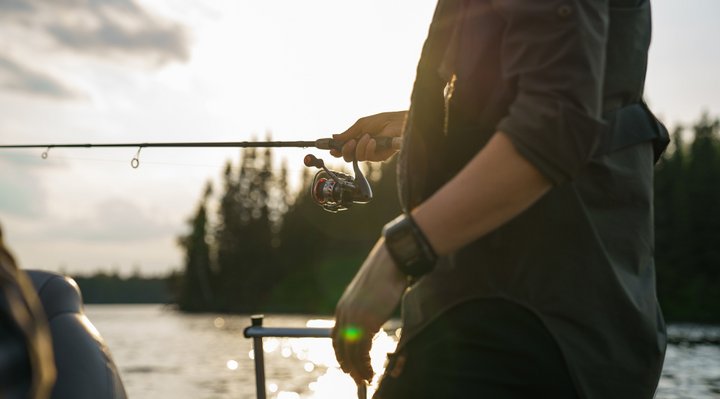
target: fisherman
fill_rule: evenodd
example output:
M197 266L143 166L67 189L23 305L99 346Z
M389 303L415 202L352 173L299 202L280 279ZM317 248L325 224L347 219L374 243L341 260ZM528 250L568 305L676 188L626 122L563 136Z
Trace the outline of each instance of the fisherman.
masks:
M333 343L341 368L360 383L373 377L368 355L373 337L402 299L402 333L396 352L391 355L375 398L435 398L652 398L661 372L666 343L664 322L656 298L653 253L653 164L667 144L667 132L644 105L643 92L650 35L650 0L439 0L422 52L408 111L383 113L362 118L335 139L347 142L334 156L382 162L392 156L393 150L376 151L375 136L404 137L398 161L399 194L404 213L389 224L337 304Z

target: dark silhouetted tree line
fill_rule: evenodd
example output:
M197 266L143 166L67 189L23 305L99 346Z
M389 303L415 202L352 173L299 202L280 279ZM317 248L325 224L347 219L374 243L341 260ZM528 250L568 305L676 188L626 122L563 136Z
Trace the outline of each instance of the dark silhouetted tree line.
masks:
M690 131L681 127L675 129L671 146L657 166L655 180L656 257L659 300L667 319L674 321L720 322L720 122L704 114Z
M178 278L174 276L166 277L161 276L151 277L144 277L137 273L131 276L123 277L114 272L99 272L92 275L77 275L72 277L76 282L81 290L84 303L89 304L142 304L157 303L170 304L173 299L172 291L169 282Z
M298 193L288 193L287 169L284 163L279 173L272 173L272 151L243 150L239 165L227 162L223 175L223 185L217 205L213 207L210 187L206 189L195 214L189 221L190 232L178 240L186 254L184 274L175 284L178 306L185 311L273 312L298 312L329 313L357 268L378 237L384 223L400 213L395 188L394 161L381 166L366 165L375 195L375 201L335 214L328 213L312 202L308 191L314 171L306 170ZM218 211L215 218L208 214L215 207Z

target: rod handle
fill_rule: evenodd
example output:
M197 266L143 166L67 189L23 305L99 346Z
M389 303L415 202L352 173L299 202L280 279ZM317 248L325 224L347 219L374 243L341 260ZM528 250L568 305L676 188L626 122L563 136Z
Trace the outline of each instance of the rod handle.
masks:
M376 149L378 150L389 149L400 150L402 146L402 137L374 137L374 140L376 140ZM323 138L315 141L315 147L322 150L328 150L332 149L341 150L345 142L335 140L331 138Z

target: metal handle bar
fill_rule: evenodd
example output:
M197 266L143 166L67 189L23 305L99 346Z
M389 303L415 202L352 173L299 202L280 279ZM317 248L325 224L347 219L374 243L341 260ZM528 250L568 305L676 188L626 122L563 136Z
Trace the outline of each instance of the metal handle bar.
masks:
M266 399L263 338L268 337L312 338L331 338L331 328L300 328L278 327L262 327L264 315L253 315L251 318L251 326L244 329L244 337L253 339L253 349L255 366L257 399ZM357 394L359 399L366 399L367 395L367 386L363 383L357 384Z

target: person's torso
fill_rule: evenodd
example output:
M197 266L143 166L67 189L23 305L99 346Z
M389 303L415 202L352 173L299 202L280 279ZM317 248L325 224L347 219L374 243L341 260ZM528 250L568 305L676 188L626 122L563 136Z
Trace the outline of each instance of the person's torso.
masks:
M403 300L404 331L401 345L448 308L474 297L501 297L520 304L538 314L563 349L582 391L611 392L635 379L638 390L626 389L626 397L646 396L652 379L659 375L664 349L664 325L655 299L653 255L652 184L653 152L649 140L656 136L658 127L642 102L650 34L649 1L610 1L602 109L610 128L597 153L575 180L559 185L532 207L504 226L441 261L435 271L417 281ZM517 82L502 75L504 21L489 1L440 1L420 61L399 164L400 199L405 209L412 209L454 176L489 140L517 94ZM604 383L597 369L618 380L612 384ZM451 96L447 95L452 81Z

